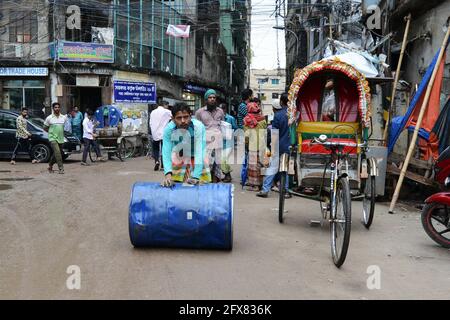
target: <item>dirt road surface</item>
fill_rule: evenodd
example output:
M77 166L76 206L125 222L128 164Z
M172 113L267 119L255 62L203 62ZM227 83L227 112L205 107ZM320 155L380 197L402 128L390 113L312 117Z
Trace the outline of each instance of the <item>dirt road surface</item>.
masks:
M128 231L128 210L131 187L136 181L161 181L162 172L153 172L153 161L140 157L121 162L114 160L85 167L80 166L79 157L75 156L65 164L65 175L47 173L45 164L31 164L22 160L12 167L7 161L0 161L0 299L293 299L450 299L450 251L435 245L422 229L419 210L400 204L395 215L388 214L388 204L377 204L373 226L369 232L361 224L361 202L353 202L353 222L348 258L340 270L331 261L328 226L310 227L310 220L320 218L319 203L295 197L286 201L287 214L284 224L279 224L277 218L277 193L266 199L256 198L254 192L242 191L238 183L239 172L236 167L233 173L235 188L234 244L232 252L197 250L163 249L134 249L129 240ZM68 266L79 266L81 289L69 290L66 283L71 274L67 274ZM369 289L367 282L380 285L379 289ZM373 276L380 274L379 282L373 282Z

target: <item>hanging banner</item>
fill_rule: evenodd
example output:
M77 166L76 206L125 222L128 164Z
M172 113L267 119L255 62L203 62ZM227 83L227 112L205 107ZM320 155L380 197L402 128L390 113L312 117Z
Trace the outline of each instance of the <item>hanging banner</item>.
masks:
M166 31L166 35L169 35L178 38L189 38L190 29L190 25L175 25L169 24Z
M125 102L133 103L137 103L156 104L156 83L140 82L114 81L114 99L116 103Z

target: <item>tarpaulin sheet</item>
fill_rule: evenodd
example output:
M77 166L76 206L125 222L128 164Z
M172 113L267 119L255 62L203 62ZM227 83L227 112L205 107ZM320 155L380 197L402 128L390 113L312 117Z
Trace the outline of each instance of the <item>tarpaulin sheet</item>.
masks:
M427 70L412 101L411 102L404 116L398 117L392 119L391 128L389 136L388 151L390 153L392 152L395 144L403 130L407 127L415 124L414 119L416 116L416 120L421 107L425 92L439 56L440 50L439 50L434 57ZM436 121L436 104L439 113L439 103L439 99L433 98L428 105L434 107L428 112L432 112L430 116ZM439 95L440 91L440 86L442 78L442 75L437 74L436 82L434 83L433 88L434 93L431 94L434 96ZM429 133L435 122L427 123L428 128L422 128L422 131L426 131ZM425 113L424 120L428 117ZM420 135L424 137L424 132ZM439 71L443 72L440 68ZM445 59L441 60L445 62Z
M133 185L129 210L129 232L131 243L136 247L165 247L219 249L232 250L233 193L233 184L208 184L197 186L188 186L177 184L171 188L161 187L159 183L143 182L138 182Z

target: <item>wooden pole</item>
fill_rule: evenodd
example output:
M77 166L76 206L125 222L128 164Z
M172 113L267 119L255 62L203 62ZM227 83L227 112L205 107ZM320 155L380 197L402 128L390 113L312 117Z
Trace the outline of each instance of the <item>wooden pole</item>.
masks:
M420 111L417 122L415 127L413 136L409 146L408 152L400 174L399 178L389 209L389 213L393 213L394 208L399 196L400 191L403 181L405 175L408 167L411 156L413 152L420 128L422 123L423 117L427 107L431 92L438 69L444 54L445 49L450 35L450 26L449 26L443 41L437 61L434 67L433 72L429 81L423 103L422 103Z
M392 117L392 111L393 109L397 85L399 80L400 72L401 67L407 42L407 37L408 37L411 18L411 14L407 14L409 15L404 18L406 20L406 24L405 31L402 44L401 51L396 71L395 78L392 91L390 104L390 108L388 112L388 115L385 127L383 136L384 144L387 145L388 133L389 122Z

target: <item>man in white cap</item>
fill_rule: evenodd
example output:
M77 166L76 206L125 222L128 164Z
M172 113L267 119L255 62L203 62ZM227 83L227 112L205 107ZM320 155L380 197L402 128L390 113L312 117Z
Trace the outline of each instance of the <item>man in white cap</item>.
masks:
M289 148L290 142L288 121L287 114L287 107L288 97L286 93L282 93L280 100L275 100L272 102L272 106L274 114L272 125L272 133L269 137L268 142L268 147L270 155L270 166L266 170L262 188L260 192L256 194L259 197L267 198L271 187L279 168L279 160L282 153L289 153ZM290 198L291 196L287 191L286 198ZM288 179L286 179L286 189L288 189ZM274 141L270 138L273 137Z

